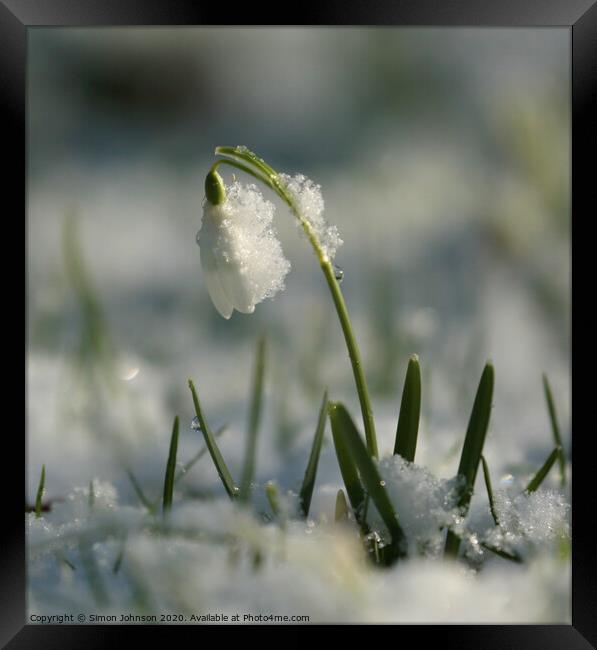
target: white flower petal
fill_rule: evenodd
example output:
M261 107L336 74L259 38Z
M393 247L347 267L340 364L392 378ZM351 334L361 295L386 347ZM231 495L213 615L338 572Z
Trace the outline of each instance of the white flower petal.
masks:
M210 295L217 309L227 319L234 308L248 314L254 312L256 304L273 295L284 288L284 278L290 269L290 263L285 259L281 246L271 225L275 208L272 203L266 201L254 185L244 186L236 182L227 188L227 198L222 204L214 205L206 201L204 205L202 225L197 239L201 252L202 262Z
M253 313L255 308L255 294L247 274L242 271L239 264L233 260L227 261L218 256L217 261L219 276L222 283L225 293L235 309L243 313Z
M227 297L222 286L218 272L215 257L212 250L206 246L200 246L200 255L204 279L211 299L218 312L226 319L230 318L233 310L233 306Z

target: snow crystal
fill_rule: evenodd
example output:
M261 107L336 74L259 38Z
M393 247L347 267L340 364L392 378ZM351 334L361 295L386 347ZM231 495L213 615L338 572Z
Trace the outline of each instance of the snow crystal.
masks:
M306 220L313 230L320 245L330 261L334 259L337 250L343 242L335 225L330 225L323 216L324 202L321 192L321 187L300 173L292 177L281 173L278 177L285 189L289 192L296 202L301 216Z
M92 505L89 499L89 486L74 488L67 496L65 500L53 502L51 511L37 518L33 512L26 515L26 525L27 543L31 558L41 557L45 554L62 549L75 547L84 538L98 540L114 535L119 535L146 525L148 515L145 509L119 505L116 489L111 483L93 480L94 497Z
M387 491L407 540L410 555L417 553L433 557L438 556L443 548L444 527L458 525L460 518L457 506L459 478L439 479L426 469L413 463L408 462L398 455L393 455L382 459L378 466ZM379 529L385 529L372 503L368 507L368 520Z
M91 547L111 602L101 606L93 601L78 549L29 562L29 613L77 612L86 609L106 613L124 608L135 613L174 612L188 614L200 611L294 614L307 614L312 622L446 622L450 623L473 622L569 622L569 564L546 552L521 566L506 562L487 566L480 574L461 564L412 557L385 571L374 571L365 560L357 535L340 525L313 526L311 534L305 534L306 521L289 521L285 531L275 524L263 525L226 500L212 503L190 503L173 510L172 528L157 534L145 528L130 532L125 546L115 538L99 540ZM227 530L240 535L240 540L192 536L194 528L198 533L213 518L220 532ZM130 593L145 593L146 604L130 602ZM116 574L113 570L114 562L124 547L122 569ZM258 566L254 562L256 550L262 555ZM44 526L39 519L31 525ZM177 526L184 523L184 534Z
M551 489L541 488L534 492L513 493L507 490L499 490L494 493L495 507L500 527L493 527L485 533L484 541L506 552L516 551L518 554L525 555L541 546L547 546L556 541L569 536L569 525L567 519L570 507L563 494Z

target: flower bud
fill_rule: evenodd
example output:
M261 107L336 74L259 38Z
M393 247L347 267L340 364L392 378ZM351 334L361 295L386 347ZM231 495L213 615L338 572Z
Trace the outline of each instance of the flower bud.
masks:
M222 177L214 170L210 170L205 179L205 192L207 200L214 205L222 204L226 198L225 186Z

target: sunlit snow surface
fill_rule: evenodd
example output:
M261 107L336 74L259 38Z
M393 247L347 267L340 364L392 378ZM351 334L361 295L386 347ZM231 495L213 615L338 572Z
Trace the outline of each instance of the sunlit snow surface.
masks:
M513 534L516 538L528 532L528 541L536 550L523 567L493 556L486 558L480 573L466 566L427 557L422 543L411 559L383 572L368 566L353 525L290 521L283 528L239 509L225 499L201 503L179 503L165 526L155 521L142 508L118 505L113 485L96 481L94 506L88 504L88 488L76 489L45 518L26 517L29 554L29 612L46 616L59 612L117 614L123 612L191 614L198 613L308 615L311 622L349 621L370 622L569 622L569 564L551 549L559 532L566 530L565 511L556 496L544 490L536 494L541 506L513 505L510 510L526 523ZM404 480L389 477L391 492L408 482L415 493L411 510L402 507L404 528L411 541L428 541L434 524L447 519L442 498L425 513L419 507L436 499L439 487L430 477L410 467ZM93 554L94 569L89 568L89 548ZM429 555L436 555L433 544Z

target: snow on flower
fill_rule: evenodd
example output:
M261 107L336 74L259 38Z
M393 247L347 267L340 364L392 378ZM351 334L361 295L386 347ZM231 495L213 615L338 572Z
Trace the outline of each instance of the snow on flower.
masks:
M256 304L284 289L284 279L290 269L290 263L285 257L272 223L275 208L273 204L265 199L254 184L246 185L235 182L225 188L226 196L224 201L215 205L207 199L204 203L202 225L197 235L202 268L208 291L214 306L224 318L229 319L234 309L244 313L253 313Z
M286 174L278 174L278 180L295 201L302 217L307 223L314 234L323 252L329 260L333 261L337 250L343 243L336 226L329 224L323 215L324 209L324 202L320 186L302 174L298 174L293 177Z

